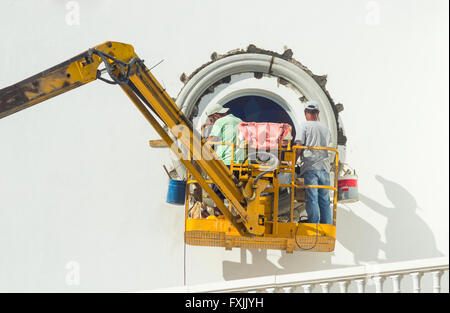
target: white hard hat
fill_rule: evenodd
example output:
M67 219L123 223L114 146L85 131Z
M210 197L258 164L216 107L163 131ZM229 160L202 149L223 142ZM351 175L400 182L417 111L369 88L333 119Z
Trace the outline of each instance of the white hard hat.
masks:
M206 116L210 116L216 113L225 113L230 109L228 108L224 108L222 105L218 104L213 104L215 105L208 106L206 109Z
M305 109L312 110L319 110L319 104L315 101L311 101L313 100L309 101L305 104Z

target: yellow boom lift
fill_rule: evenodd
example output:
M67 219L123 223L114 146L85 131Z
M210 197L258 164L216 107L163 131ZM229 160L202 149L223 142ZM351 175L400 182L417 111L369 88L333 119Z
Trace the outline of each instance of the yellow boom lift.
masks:
M190 192L187 193L185 231L186 244L206 246L220 246L229 249L234 247L260 249L277 249L289 252L296 250L329 252L334 250L336 227L336 218L338 154L335 148L292 146L290 142L279 143L277 164L254 164L248 160L241 164L232 163L230 169L218 158L213 149L194 129L192 125L137 55L131 45L109 41L88 50L62 63L18 83L0 90L0 118L4 117L80 86L99 79L111 84L118 84L174 153L178 156L189 173L187 185L198 183L223 214L223 218L202 219L189 217ZM295 154L298 149L326 149L335 153L335 176L334 186L305 186L295 181ZM327 188L334 191L333 209L334 225L299 223L293 222L293 207L295 200L295 192L306 188ZM285 222L278 221L278 199L280 187L291 188L291 207L290 220ZM281 173L291 173L292 181L288 184L281 184L277 177ZM217 185L227 201L222 200L211 188L211 184ZM171 131L172 138L158 120L158 119ZM109 80L101 75L106 71L109 75ZM98 69L103 62L104 68Z

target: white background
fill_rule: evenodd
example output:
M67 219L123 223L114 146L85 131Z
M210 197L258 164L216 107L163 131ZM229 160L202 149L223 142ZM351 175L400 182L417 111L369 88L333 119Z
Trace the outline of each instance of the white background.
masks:
M246 48L251 42L262 48L282 52L284 46L292 48L295 58L319 75L328 74L328 89L336 101L345 105L342 115L348 140L348 160L358 173L361 202L339 207L337 245L333 254L307 253L284 254L278 251L226 251L220 248L187 247L184 258L183 227L183 208L165 204L168 181L162 167L169 154L166 149L149 149L148 140L158 137L120 89L98 81L0 120L0 291L130 291L183 285L184 270L188 284L379 263L409 260L449 255L448 194L448 0L364 1L360 0L324 1L137 1L79 0L79 26L64 1L2 0L0 12L0 89L59 63L95 45L111 40L131 43L149 67L165 59L153 72L174 98L183 86L178 77L184 72L188 74L207 61L212 52L224 53L235 48Z

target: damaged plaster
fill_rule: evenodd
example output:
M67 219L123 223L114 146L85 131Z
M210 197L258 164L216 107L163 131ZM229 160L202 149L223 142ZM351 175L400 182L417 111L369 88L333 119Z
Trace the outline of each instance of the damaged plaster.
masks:
M329 102L333 111L337 127L337 145L345 145L347 140L343 128L339 123L339 118L338 114L344 109L343 104L340 103L336 104L326 88L327 80L327 75L316 75L309 69L293 57L293 51L286 48L282 54L273 51L262 49L257 47L253 44L251 44L245 49L235 49L223 54L215 52L211 53L211 60L205 63L196 69L189 75L183 72L180 76L180 81L184 83L184 85L177 97L177 99L182 92L185 86L202 70L213 63L232 56L243 54L259 54L271 56L271 62L267 72L255 71L253 72L256 79L260 79L265 75L276 76L272 71L272 65L275 59L278 58L290 62L308 74L320 87L328 99ZM192 121L198 114L198 104L205 95L213 93L216 87L222 84L228 84L231 80L231 75L228 75L211 83L196 100L196 103L188 114L188 118ZM277 76L278 83L294 90L298 89L291 83L282 77ZM303 96L299 98L302 103L307 101L306 97Z

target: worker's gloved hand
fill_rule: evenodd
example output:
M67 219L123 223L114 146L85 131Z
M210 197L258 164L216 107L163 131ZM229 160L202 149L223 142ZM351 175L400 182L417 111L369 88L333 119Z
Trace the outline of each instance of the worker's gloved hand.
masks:
M206 218L210 215L207 210L208 209L203 209L201 212L201 216L202 218Z
M223 215L221 211L217 208L214 208L214 214L216 217L219 216Z

